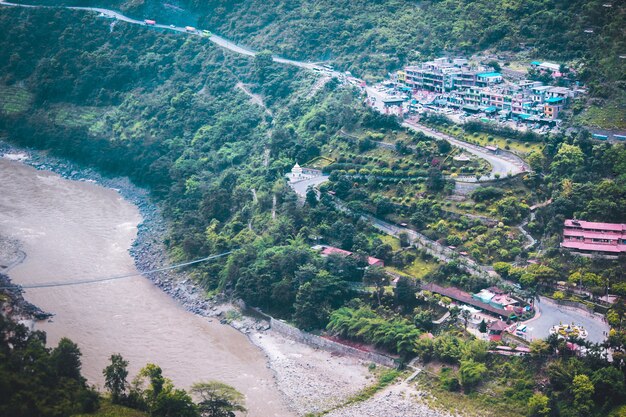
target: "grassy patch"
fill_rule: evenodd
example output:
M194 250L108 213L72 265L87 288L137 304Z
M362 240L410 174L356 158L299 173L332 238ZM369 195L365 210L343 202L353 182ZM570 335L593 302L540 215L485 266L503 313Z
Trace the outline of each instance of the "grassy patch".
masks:
M585 110L575 117L575 122L580 125L600 128L605 129L617 129L621 130L626 129L626 98L625 100L608 103L602 106L592 105L586 108Z
M401 269L393 267L388 268L393 272L413 278L420 279L424 277L436 269L438 265L438 263L434 261L426 261L422 259L418 256L413 262Z
M32 94L24 88L16 86L12 86L0 85L0 112L7 114L15 114L23 112L29 109L33 98Z
M512 417L524 417L525 408L518 403L497 394L492 390L494 387L492 383L488 383L479 390L468 395L458 392L451 392L441 388L438 378L423 372L417 378L417 383L421 389L427 389L432 396L428 402L431 407L447 411L453 414L458 414L466 416L495 417L505 416Z
M147 417L148 415L140 411L116 405L111 404L109 400L102 400L100 409L95 412L90 414L85 414L75 415L72 417Z
M340 409L355 403L366 401L375 395L375 394L394 382L397 378L404 373L395 369L385 369L379 370L379 368L374 368L373 370L377 375L377 379L376 383L366 387L340 405L332 409L317 414L313 413L307 414L306 417L320 417L325 415L336 409Z
M110 111L110 108L102 107L96 107L65 105L61 105L52 109L51 116L55 124L72 128L87 128L91 134L98 134L104 132L106 123L103 120L103 116Z
M322 169L327 166L331 164L336 161L334 159L325 157L324 156L320 156L313 159L305 164L304 165L308 167L318 169Z
M382 235L378 237L380 238L380 240L385 244L389 244L391 247L393 251L399 250L400 248L400 243L399 239L393 236L389 235Z
M446 128L439 126L436 128L457 138L472 143L476 143L482 146L497 146L502 149L507 149L515 152L522 156L526 156L534 151L541 153L544 145L542 143L524 142L514 140L482 132L478 132L474 134L464 134L462 128L459 126L453 126Z

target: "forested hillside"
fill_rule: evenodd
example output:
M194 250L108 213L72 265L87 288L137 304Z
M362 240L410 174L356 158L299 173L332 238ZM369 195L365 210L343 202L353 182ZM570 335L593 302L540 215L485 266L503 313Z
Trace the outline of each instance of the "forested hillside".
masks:
M618 114L626 109L626 59L620 58L626 52L626 37L623 31L626 12L623 2L598 0L534 0L530 1L492 0L465 1L461 0L426 1L403 0L381 1L349 0L331 1L299 0L295 1L225 0L182 0L162 3L151 0L115 1L105 4L92 0L41 0L24 3L83 5L117 8L138 18L155 18L182 25L194 24L260 50L265 49L289 58L314 61L330 60L340 70L348 70L361 77L378 79L407 64L446 54L467 55L488 50L524 60L541 59L567 63L577 70L581 81L586 84L593 99L580 117L580 123L598 127L623 128L626 121ZM602 113L608 110L614 114L608 120Z
M363 105L356 90L331 80L314 93L315 74L273 63L269 52L246 58L218 48L205 38L127 24L82 11L1 8L0 21L0 138L21 145L44 149L114 175L124 175L149 189L171 225L165 240L173 260L186 260L232 250L230 257L188 271L208 292L227 292L305 329L325 329L349 339L374 345L405 360L416 355L448 364L438 382L448 391L480 391L486 404L501 403L501 415L605 416L623 401L626 308L620 302L610 310L611 337L607 345L589 344L588 358L572 359L566 353L565 341L555 337L533 344L532 356L513 360L486 354L490 346L451 324L443 324L435 340L419 337L433 329L433 319L447 311L451 300L424 291L416 296L418 280L433 281L473 291L495 284L493 279L463 271L455 258L443 266L423 252L404 248L408 241L381 235L360 213L365 212L393 221L405 220L411 227L448 246L468 245L468 256L491 265L531 297L563 280L583 282L590 292L601 294L609 283L618 294L626 294L623 260L572 258L557 248L562 220L576 215L603 221L626 222L626 181L624 144L597 143L584 134L550 136L527 158L535 172L474 192L457 213L446 199L454 185L443 177L442 166L453 148L448 143L404 131L396 119L378 114ZM596 97L623 95L624 74L617 59L624 47L619 18L624 10L616 2L610 14L599 2L405 1L276 2L238 1L179 3L167 7L139 0L114 4L136 18L173 18L172 22L194 23L259 48L303 59L336 58L336 65L359 74L380 75L408 61L445 52L472 52L491 47L509 51L531 42L539 57L584 60L583 69ZM305 163L321 155L336 163L325 169L333 174L320 197L310 191L303 206L283 178L295 161ZM516 227L528 216L529 204L550 200L554 202L539 210L528 227L542 242L541 255L526 249ZM378 256L401 274L393 290L383 269L367 267L367 255ZM310 246L321 242L355 252L356 257L320 256ZM530 256L540 257L541 265L518 267L500 261L526 261ZM480 223L478 214L497 217L493 228ZM605 346L615 350L613 367L603 359ZM376 149L374 139L396 144L390 148ZM594 27L595 41L581 34L584 27ZM258 94L256 105L242 87ZM103 5L93 1L75 1L81 5ZM459 308L450 308L453 318L461 314ZM475 171L487 169L478 162Z

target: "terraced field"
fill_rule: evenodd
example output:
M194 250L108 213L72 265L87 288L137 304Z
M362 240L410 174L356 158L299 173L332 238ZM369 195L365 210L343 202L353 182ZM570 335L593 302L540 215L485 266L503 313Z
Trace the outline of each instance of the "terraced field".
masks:
M0 85L0 112L11 115L23 112L29 109L32 101L32 94L27 89L17 86Z
M53 119L55 124L70 127L79 127L88 128L90 133L93 134L103 133L105 126L103 116L112 109L108 107L86 107L66 105L62 105L54 108L51 112L51 116Z

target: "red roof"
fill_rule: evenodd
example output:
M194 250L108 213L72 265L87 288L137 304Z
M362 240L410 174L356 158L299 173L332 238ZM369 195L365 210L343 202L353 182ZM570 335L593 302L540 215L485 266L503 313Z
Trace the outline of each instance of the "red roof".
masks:
M493 322L488 325L488 328L493 331L501 331L499 332L506 330L508 326L505 322L501 320L496 320L498 321Z
M590 230L602 230L607 231L622 232L626 231L626 224L613 223L591 222L579 220L566 219L565 222L565 227L580 228ZM577 224L573 223L576 222Z
M621 232L610 231L598 232L579 229L564 229L563 232L564 236L583 237L589 238L612 239L618 239L625 235Z
M579 241L565 241L560 245L565 248L583 250L590 251L607 252L618 253L622 252L626 252L626 245L597 244L595 243L587 243Z
M343 256L348 257L353 255L353 252L330 246L324 246L320 253L324 256L328 256L334 254ZM368 265L373 266L384 266L383 260L373 257L368 256L367 261Z
M321 254L327 256L332 254L336 254L346 256L351 256L353 252L347 251L339 248L327 246L322 250Z
M425 290L440 294L461 302L501 316L508 317L513 314L513 312L497 308L493 306L477 300L473 298L470 294L455 287L442 287L433 283L429 283L422 286L422 290Z

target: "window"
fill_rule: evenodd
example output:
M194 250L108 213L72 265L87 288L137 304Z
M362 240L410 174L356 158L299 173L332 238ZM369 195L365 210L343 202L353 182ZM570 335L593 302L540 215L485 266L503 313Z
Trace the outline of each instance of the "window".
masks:
M610 243L610 240L608 239L599 239L596 238L592 239L592 242L597 243Z

